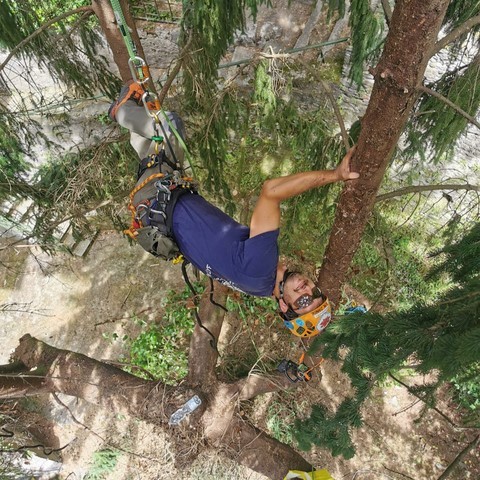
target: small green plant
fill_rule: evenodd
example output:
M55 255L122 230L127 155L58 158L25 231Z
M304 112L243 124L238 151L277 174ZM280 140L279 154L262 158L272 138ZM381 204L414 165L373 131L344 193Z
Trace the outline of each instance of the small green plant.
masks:
M266 321L276 315L277 306L275 301L269 297L255 297L243 294L241 294L241 297L238 301L230 296L227 300L227 307L229 311L236 312L243 321L250 319L254 319L254 322L264 325Z
M272 436L276 439L287 444L292 444L294 439L294 429L295 411L289 408L284 404L275 402L268 407L267 414L267 426Z
M95 452L93 455L93 464L84 478L86 480L103 480L116 466L118 459L121 454L121 452L115 449L110 448L106 448Z
M467 415L469 420L473 420L477 423L480 423L480 363L475 363L456 376L452 380L452 384L455 392L454 397L460 406L461 406L468 410L473 415Z
M135 370L135 374L147 378L153 377L174 385L188 373L188 357L184 347L187 337L192 333L194 324L193 310L186 307L191 294L187 286L181 293L170 291L165 302L165 312L161 322L157 324L148 324L140 318L139 322L143 325L144 329L136 339L128 340L129 346L130 363L143 369L145 373ZM196 293L201 293L204 288L202 284L195 284Z

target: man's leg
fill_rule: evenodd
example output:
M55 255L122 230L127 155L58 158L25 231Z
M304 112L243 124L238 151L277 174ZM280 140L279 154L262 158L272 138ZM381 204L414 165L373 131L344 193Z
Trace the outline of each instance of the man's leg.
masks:
M151 140L155 133L155 124L154 119L147 114L144 107L138 105L134 100L128 100L118 108L115 117L116 121L122 126L128 129L131 133L130 143L137 153L141 160L154 152L155 142Z

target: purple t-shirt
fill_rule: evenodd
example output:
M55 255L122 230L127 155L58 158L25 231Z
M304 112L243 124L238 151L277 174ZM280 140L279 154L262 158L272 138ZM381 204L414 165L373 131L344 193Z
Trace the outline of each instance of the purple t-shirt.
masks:
M173 232L178 245L184 257L200 270L215 280L234 289L256 296L272 296L275 282L278 259L278 251L277 240L279 233L278 229L249 238L250 228L240 224L198 195L185 194L180 197L176 203L173 215Z

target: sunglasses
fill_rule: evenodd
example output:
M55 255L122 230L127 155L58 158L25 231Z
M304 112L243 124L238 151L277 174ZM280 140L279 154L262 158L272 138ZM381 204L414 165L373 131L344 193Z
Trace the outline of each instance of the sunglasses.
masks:
M322 293L316 286L313 290L312 295L306 294L302 295L295 300L292 304L292 309L298 310L306 308L310 306L316 299L320 298L325 299Z

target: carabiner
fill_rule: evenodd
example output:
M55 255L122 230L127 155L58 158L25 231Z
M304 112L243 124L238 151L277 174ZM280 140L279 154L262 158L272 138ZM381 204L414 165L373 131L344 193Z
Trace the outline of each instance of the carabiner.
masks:
M142 102L144 106L145 110L148 115L154 119L157 124L161 124L158 115L161 109L159 99L155 93L146 91L142 96ZM155 110L150 110L148 104L155 104Z
M138 84L142 85L148 82L150 78L148 67L145 61L140 57L136 56L129 59L128 64L133 78Z

